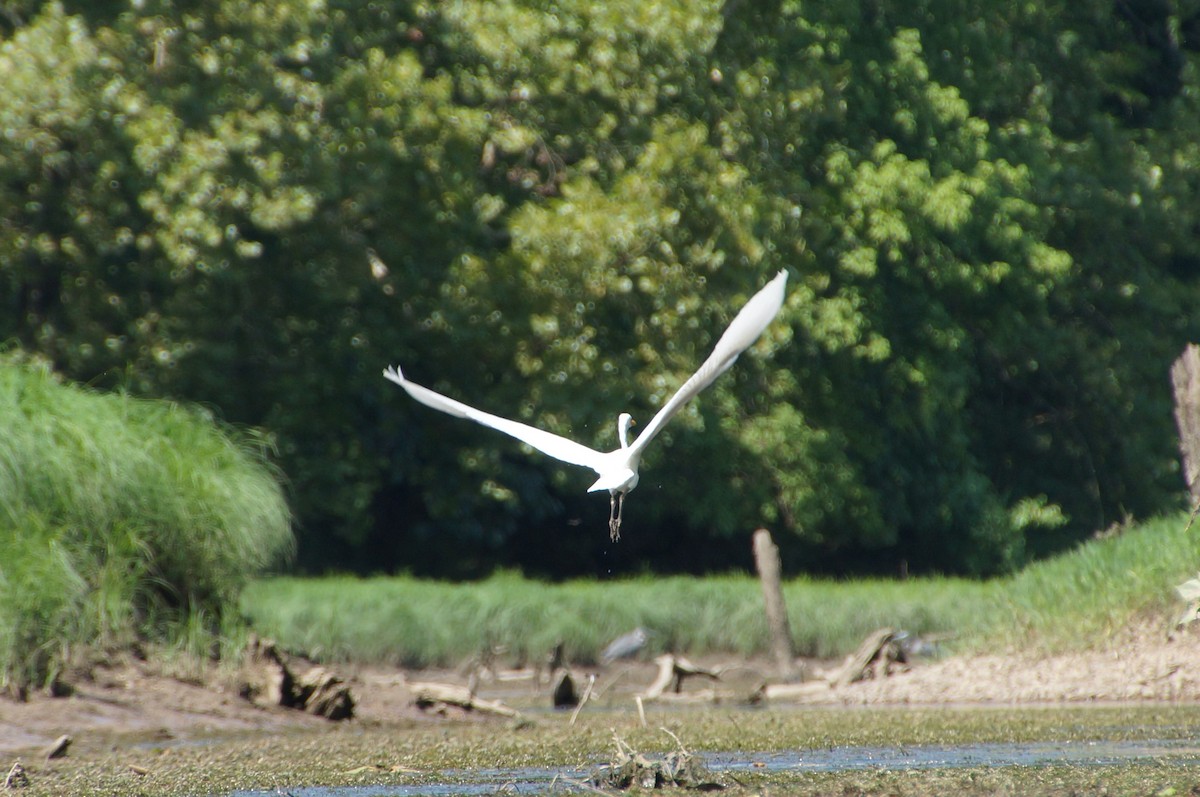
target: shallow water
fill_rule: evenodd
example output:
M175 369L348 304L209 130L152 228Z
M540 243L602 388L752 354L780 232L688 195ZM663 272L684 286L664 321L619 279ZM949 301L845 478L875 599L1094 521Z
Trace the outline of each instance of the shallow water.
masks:
M1068 765L1080 767L1099 767L1157 761L1175 763L1200 762L1200 746L1194 740L1174 740L997 743L895 746L891 747L845 746L806 750L759 753L727 752L699 754L714 775L751 771L780 772L828 772L869 770L898 771L952 768ZM328 787L297 787L284 790L232 792L231 797L382 797L442 797L501 793L520 794L543 792L553 783L571 792L571 781L585 781L591 772L570 768L517 768L507 769L442 772L439 782L411 785Z
M1190 740L1167 740L1163 741L1096 741L1074 742L983 743L958 745L922 745L887 747L836 747L812 750L775 752L754 755L719 753L706 756L706 763L716 771L736 771L746 769L763 769L767 771L800 771L831 772L869 769L892 770L980 767L1065 765L1080 766L1102 766L1124 764L1140 761L1169 759L1181 761L1200 760L1200 746Z

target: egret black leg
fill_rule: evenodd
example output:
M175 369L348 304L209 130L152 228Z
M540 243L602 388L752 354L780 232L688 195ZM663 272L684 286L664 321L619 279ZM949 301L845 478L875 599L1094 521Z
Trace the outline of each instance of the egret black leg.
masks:
M610 539L614 542L619 541L620 537L620 529L623 510L624 492L614 494L615 504L615 517L610 517Z
M614 491L610 493L610 517L609 521L610 535L611 540L616 541L619 537L618 505L617 500L618 494Z

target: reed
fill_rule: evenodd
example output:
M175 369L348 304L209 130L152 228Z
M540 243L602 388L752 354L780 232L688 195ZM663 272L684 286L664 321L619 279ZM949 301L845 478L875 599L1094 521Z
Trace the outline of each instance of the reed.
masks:
M121 647L136 639L172 641L196 635L197 623L218 639L221 618L250 578L287 555L292 545L289 512L276 475L267 464L259 439L221 427L202 412L172 403L97 392L60 382L46 367L8 356L0 361L0 677L5 688L18 691L50 681L69 660L72 649Z
M724 653L752 655L766 650L767 636L759 584L749 576L645 577L616 581L579 580L550 585L505 572L481 581L455 584L404 577L273 578L254 582L243 594L243 611L258 632L276 639L289 648L323 660L351 660L417 667L448 666L497 650L513 664L535 661L561 640L572 661L593 662L611 639L640 625L650 632L646 654L668 650L691 654ZM991 591L986 584L952 579L920 579L902 583L877 580L842 582L799 579L785 583L785 594L798 654L832 657L853 648L869 632L885 624L917 633L951 633L961 627Z
M607 642L639 625L652 632L645 654L669 650L695 655L722 653L753 655L767 651L767 634L758 582L751 576L643 577L612 581L577 580L551 585L506 572L478 582L450 583L399 577L270 578L252 583L243 594L243 611L258 632L320 659L388 663L414 667L451 666L498 649L512 663L534 661L561 640L573 661L594 662ZM1099 646L1148 618L1165 626L1183 607L1173 588L1200 569L1200 534L1185 532L1186 516L1172 515L1137 524L1053 558L1035 562L1013 576L987 581L939 577L845 580L798 577L785 582L784 591L797 654L833 658L853 650L869 632L883 626L944 638L946 649L1037 648L1048 652Z

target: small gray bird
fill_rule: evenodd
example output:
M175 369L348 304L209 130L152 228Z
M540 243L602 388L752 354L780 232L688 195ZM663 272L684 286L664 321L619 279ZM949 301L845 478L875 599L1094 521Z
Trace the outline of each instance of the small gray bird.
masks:
M633 658L642 650L648 640L649 634L643 627L637 626L634 630L619 637L608 644L600 655L600 662L605 665L610 664L616 660Z

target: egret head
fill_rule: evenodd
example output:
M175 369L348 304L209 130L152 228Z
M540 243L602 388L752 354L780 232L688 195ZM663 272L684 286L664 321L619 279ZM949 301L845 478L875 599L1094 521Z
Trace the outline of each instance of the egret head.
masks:
M629 448L628 437L629 428L637 423L628 412L621 412L618 418L618 436L622 448Z

